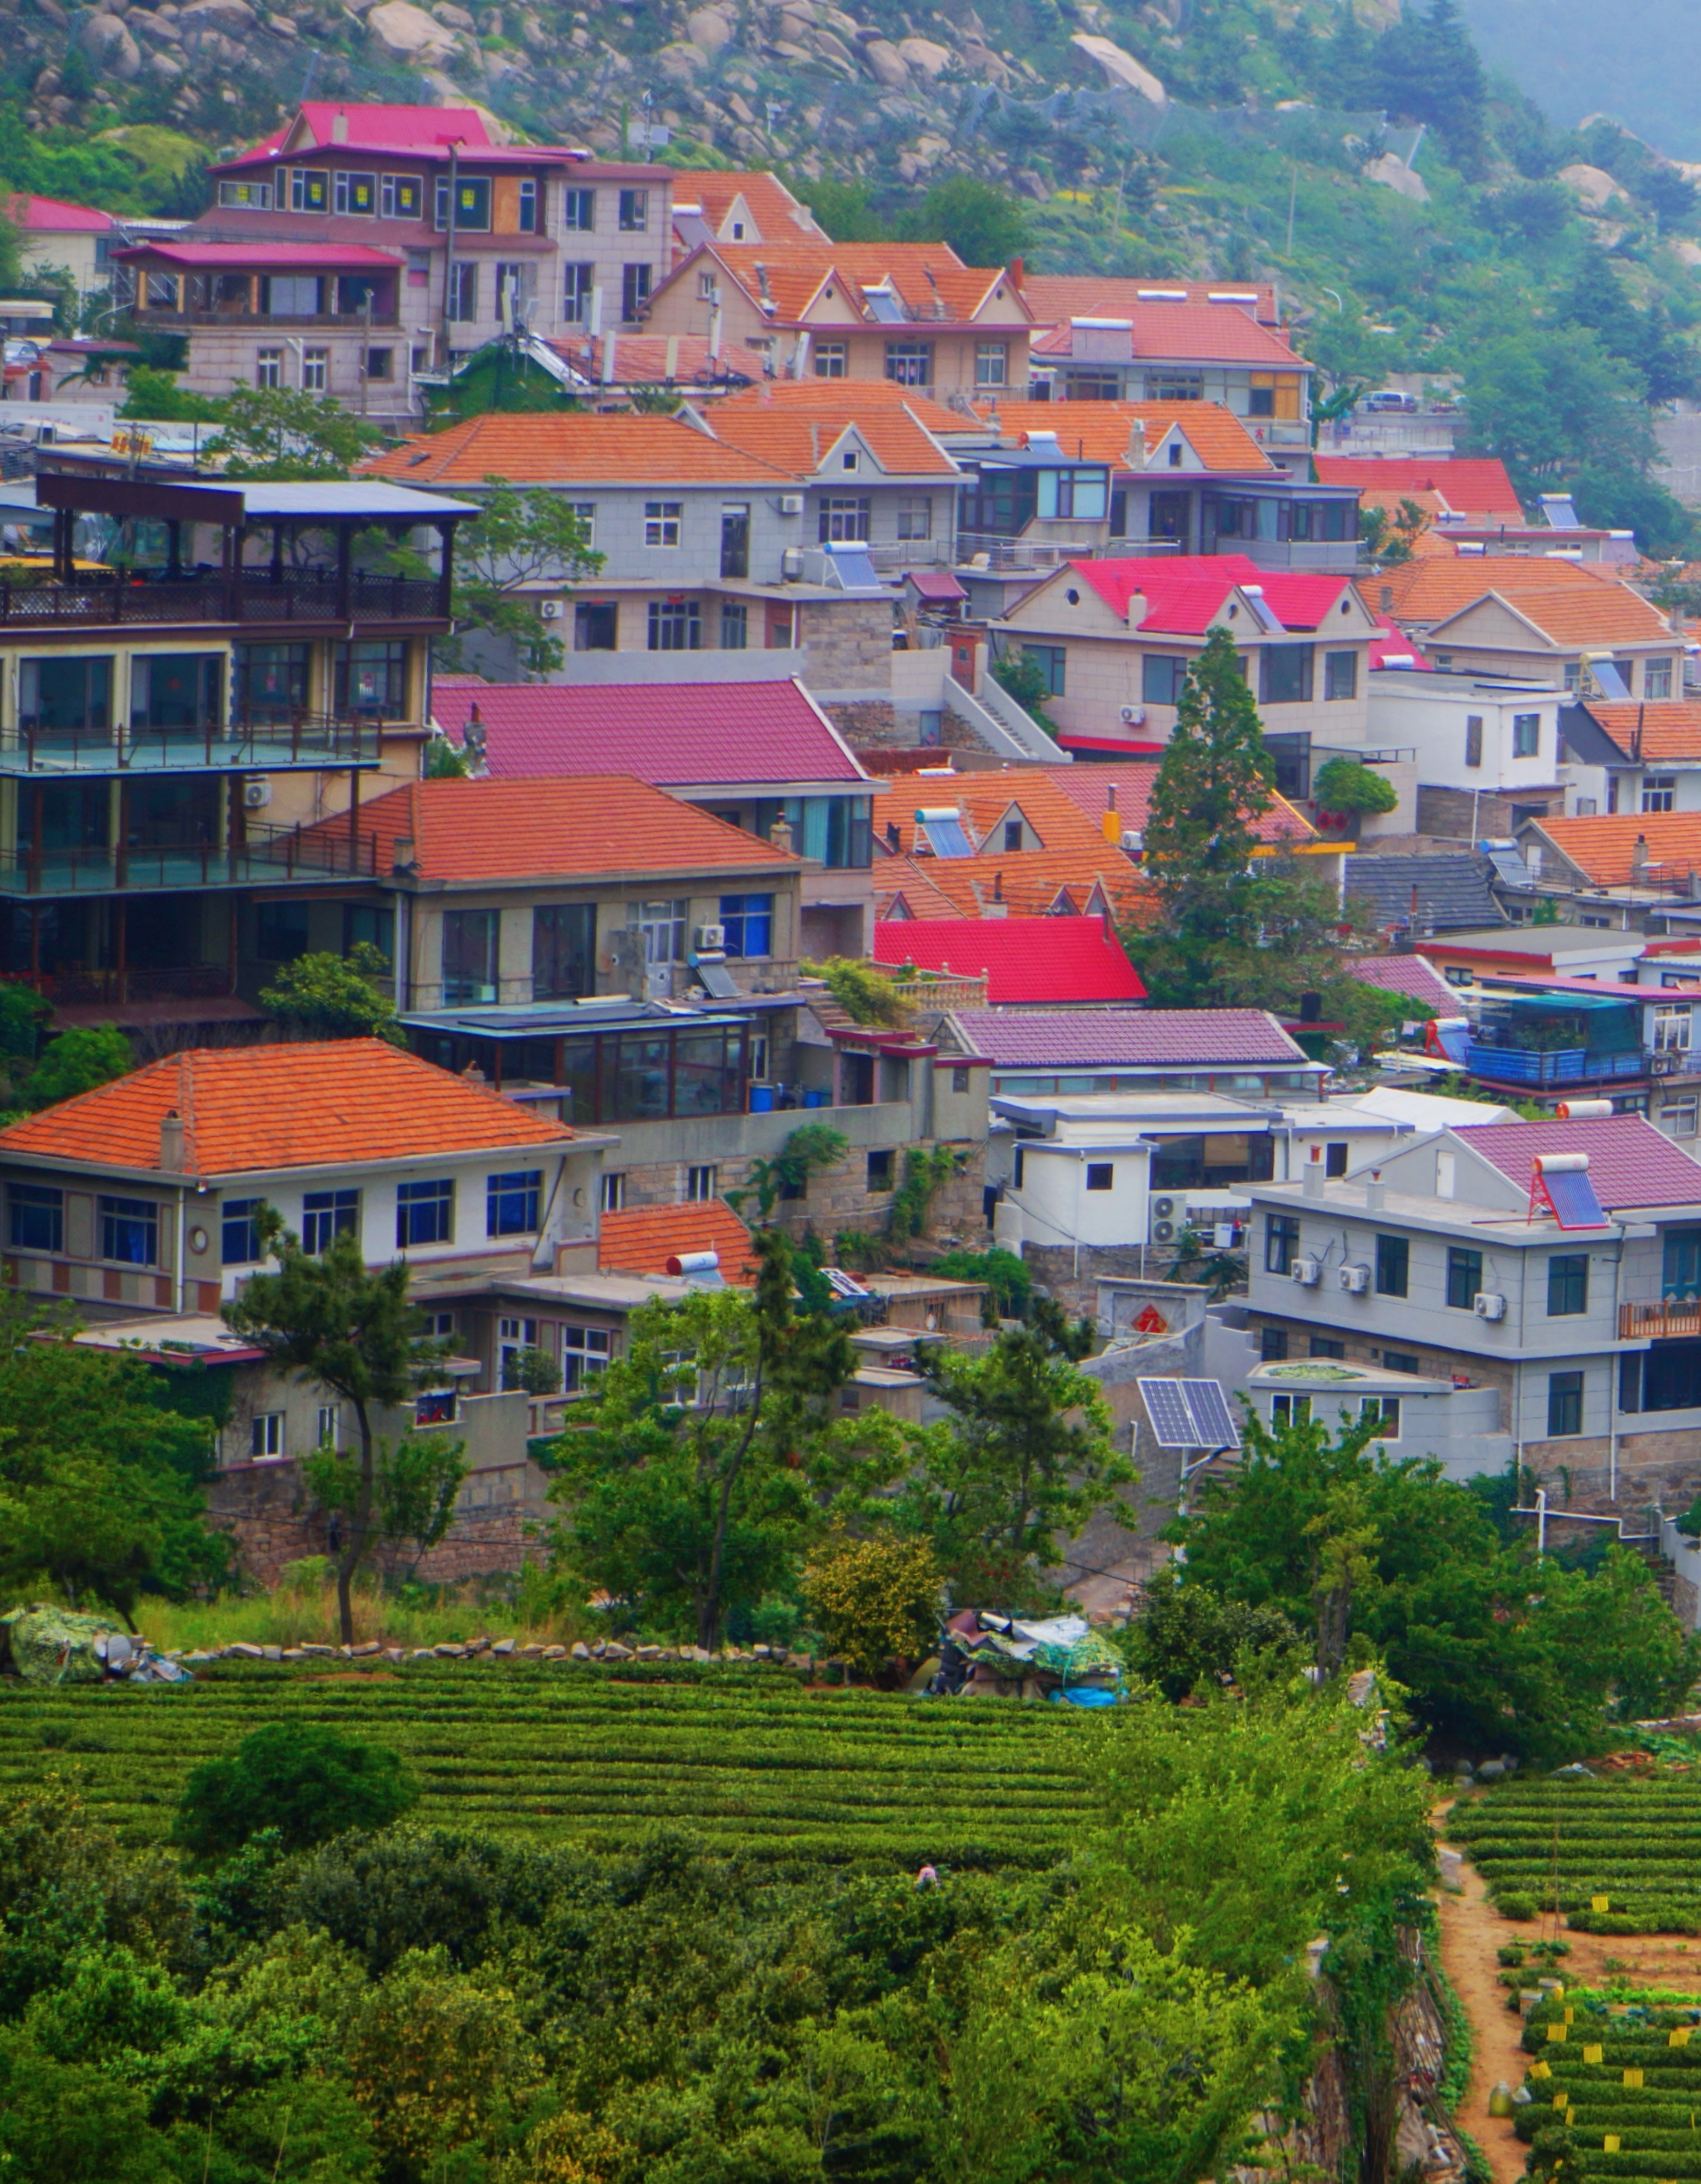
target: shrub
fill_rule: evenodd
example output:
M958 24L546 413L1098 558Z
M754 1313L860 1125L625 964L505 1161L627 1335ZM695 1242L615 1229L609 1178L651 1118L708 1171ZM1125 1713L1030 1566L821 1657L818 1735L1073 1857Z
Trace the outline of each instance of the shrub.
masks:
M932 1262L929 1272L944 1278L982 1283L988 1287L1002 1316L1026 1319L1031 1290L1031 1273L1022 1259L1000 1244L984 1251L957 1250L944 1254Z
M1398 805L1398 793L1391 783L1384 776L1353 757L1338 755L1328 760L1318 770L1313 782L1314 800L1323 809L1359 813L1386 813Z
M227 1856L262 1830L275 1829L285 1851L306 1848L351 1828L379 1829L400 1818L415 1802L418 1793L395 1752L351 1742L321 1724L272 1722L250 1733L230 1753L200 1764L192 1773L179 1803L171 1837L199 1858Z
M1495 1907L1501 1916L1510 1921L1524 1922L1535 1919L1538 1915L1538 1903L1534 1893L1519 1890L1509 1890L1495 1895Z
M826 1544L804 1575L805 1597L828 1651L842 1656L853 1669L872 1676L893 1655L912 1656L930 1648L936 1634L941 1598L941 1576L930 1543L920 1540L859 1540L842 1535Z
M859 1024L900 1026L908 1023L911 1013L909 1004L895 992L891 973L864 961L834 957L822 961L803 960L798 967L805 975L824 979L834 1000Z

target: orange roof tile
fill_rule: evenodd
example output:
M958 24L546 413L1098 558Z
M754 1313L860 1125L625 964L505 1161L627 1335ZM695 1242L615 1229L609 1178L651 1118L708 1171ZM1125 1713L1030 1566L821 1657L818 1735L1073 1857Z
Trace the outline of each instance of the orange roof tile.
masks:
M707 171L677 170L672 178L672 206L675 216L692 205L717 233L740 196L760 230L762 240L827 240L809 212L774 173L763 171Z
M111 1169L153 1170L161 1168L161 1125L174 1111L186 1125L185 1173L206 1177L304 1167L329 1167L565 1143L574 1132L379 1040L348 1041L186 1050L0 1130L0 1157L14 1154Z
M712 1250L718 1253L722 1278L733 1284L754 1284L760 1267L748 1229L725 1200L718 1196L703 1202L633 1208L602 1215L599 1242L599 1269L639 1275L660 1275L669 1271L669 1260Z
M910 313L909 323L961 324L971 322L995 288L1003 286L1006 301L1021 300L1003 267L966 267L947 244L828 244L801 240L777 243L706 245L750 297L760 302L764 274L774 324L794 324L830 282L864 323L875 323L863 291L888 282ZM679 279L704 252L699 250L670 275L669 282Z
M637 878L649 874L746 871L784 876L799 869L798 857L628 775L586 775L560 778L439 779L407 784L361 806L360 828L376 838L377 871L392 872L399 843L412 841L412 863L425 882L468 883L537 878ZM334 840L347 838L349 821L341 817L306 831Z
M1450 555L1420 558L1359 577L1356 584L1370 612L1386 614L1402 624L1428 625L1449 616L1492 589L1509 597L1520 592L1590 586L1617 581L1575 562L1533 557Z
M1611 643L1676 642L1665 616L1624 585L1613 584L1583 589L1573 587L1522 588L1502 596L1503 601L1557 648ZM1432 627L1429 641L1439 642L1469 607L1465 607ZM1501 586L1490 578L1484 592L1500 592Z
M1097 907L1096 888L1114 919L1119 922L1136 913L1147 889L1135 866L1124 855L1101 841L1096 852L1012 852L953 859L902 855L877 860L873 873L878 916L892 917L900 898L911 915L921 918L1034 917L1060 914L1084 914Z
M1164 303L1208 307L1216 311L1241 311L1272 328L1280 323L1274 286L1267 282L1167 280L1095 275L1070 276L1028 273L1022 281L1023 293L1040 321L1061 321L1078 317L1129 317L1135 309ZM1228 298L1256 297L1251 307Z
M1540 831L1591 884L1601 887L1629 886L1637 876L1637 844L1643 845L1646 883L1654 888L1683 886L1691 872L1701 869L1701 831L1692 813L1603 815L1571 819L1552 818L1539 821Z
M770 485L794 483L793 477L675 418L627 415L562 414L517 415L488 413L434 433L417 435L362 466L362 473L417 485L454 483L472 486L494 478L523 483L588 484L598 483Z
M961 434L970 425L963 415L928 397L924 391L881 379L851 381L810 378L798 381L774 380L731 394L717 403L712 415L718 419L728 412L757 408L780 413L800 409L842 410L853 401L859 413L866 415L877 407L905 407L929 432Z
M1150 795L1160 761L1154 759L1119 764L1096 762L1078 766L1045 768L1046 775L1098 825L1102 824L1112 787L1115 789L1119 820L1126 828L1143 832L1148 815ZM1260 842L1308 841L1318 838L1317 829L1298 807L1272 790L1270 807L1253 822L1252 833Z
M1038 432L1055 432L1064 451L1128 467L1133 426L1144 424L1146 449L1153 450L1171 429L1179 429L1209 469L1269 473L1275 467L1240 421L1225 406L1212 401L1172 402L1120 400L1101 402L1012 401L980 405L980 415L987 419L995 413L1005 437ZM964 428L961 418L954 429L961 434Z
M1649 761L1701 761L1701 702L1682 699L1643 703L1590 701L1586 708L1628 758L1633 753Z
M718 405L707 415L711 430L722 442L804 478L814 477L845 432L855 429L884 473L956 477L961 467L906 405L884 402L863 405L855 393L856 382L835 382L844 390L839 403L791 407L759 404Z
M876 841L890 842L889 827L896 825L903 852L916 855L921 831L914 814L919 807L955 807L961 811L982 856L1002 845L993 833L1016 805L1047 853L1088 855L1095 863L1108 855L1114 862L1125 861L1119 849L1107 843L1101 830L1043 769L1028 768L946 774L937 771L878 776L873 800L872 818Z

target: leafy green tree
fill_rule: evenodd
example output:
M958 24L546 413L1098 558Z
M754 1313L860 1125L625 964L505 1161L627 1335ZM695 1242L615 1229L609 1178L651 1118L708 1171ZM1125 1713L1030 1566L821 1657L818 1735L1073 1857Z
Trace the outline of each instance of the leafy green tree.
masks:
M1090 1322L1069 1323L1052 1299L1035 1298L1028 1324L1002 1329L982 1355L970 1357L937 1345L919 1346L917 1362L931 1393L949 1412L948 1421L925 1432L917 1448L921 1463L898 1492L903 1525L934 1540L942 1564L960 1583L1032 1587L1035 1574L1061 1561L1061 1542L1139 1478L1134 1468L1113 1446L1110 1414L1097 1382L1080 1369L1095 1340Z
M846 181L825 178L797 178L792 187L809 206L817 222L833 241L845 244L878 241L887 238L888 226L873 205L869 184L861 180Z
M389 975L392 966L376 947L362 940L346 957L329 953L310 953L281 967L260 995L261 1005L281 1023L303 1037L322 1039L380 1038L399 1046L405 1043L393 997L383 990L377 981Z
M572 1405L552 1455L559 1473L550 1496L564 1513L555 1533L556 1553L655 1628L689 1619L699 1646L713 1647L729 1607L755 1604L786 1581L820 1515L822 1498L889 1480L899 1460L897 1430L883 1412L840 1418L834 1399L855 1363L843 1327L793 1311L791 1250L779 1231L763 1230L755 1241L761 1266L753 1301L724 1290L642 1306L630 1320L626 1353L598 1378L593 1395Z
M415 1564L448 1534L468 1468L464 1443L438 1435L404 1432L393 1443L381 1440L377 1451L374 1492L369 1516L374 1549L408 1549ZM318 1507L338 1519L358 1519L366 1491L361 1464L339 1449L324 1446L308 1456L303 1469Z
M32 2184L85 2184L96 2176L105 2184L174 2184L162 2140L148 2123L148 2102L141 2089L124 2084L97 2063L53 2061L20 2033L0 2031L0 2165Z
M862 1538L840 1533L817 1548L804 1574L804 1598L825 1647L864 1675L876 1675L893 1655L915 1659L927 1652L936 1638L943 1595L942 1576L929 1541L889 1537Z
M583 524L569 501L553 491L513 486L492 476L478 490L483 514L461 528L456 540L452 609L457 632L479 631L515 646L524 676L538 677L558 669L566 657L561 640L540 620L532 593L539 583L564 586L595 576L605 557L591 549ZM452 642L442 653L447 660L461 656Z
M204 450L209 457L223 458L225 474L232 479L264 481L331 480L347 478L381 437L379 431L346 410L335 399L292 389L238 387L219 400L217 421L223 429Z
M1378 504L1361 508L1359 517L1360 534L1373 561L1384 567L1411 561L1416 539L1427 526L1427 517L1415 500L1403 499L1395 513Z
M1031 1295L1032 1276L1025 1261L1003 1246L997 1245L980 1253L961 1248L942 1255L932 1262L931 1272L943 1278L987 1284L997 1311L1006 1317L1026 1318Z
M1004 266L1032 246L1029 225L1023 204L1004 192L967 174L958 174L933 181L913 210L906 213L898 225L902 239L926 243L939 241L948 244L965 264L981 267Z
M179 1803L171 1838L199 1860L228 1857L262 1830L275 1830L285 1851L309 1847L349 1829L380 1829L402 1816L417 1799L417 1790L395 1752L348 1739L327 1725L304 1721L263 1723L222 1758L200 1762L192 1771Z
M992 671L999 686L1037 722L1050 733L1054 733L1056 724L1046 712L1046 703L1050 694L1048 682L1043 669L1016 645L998 655L992 663Z
M1248 1656L1288 1653L1301 1643L1301 1632L1281 1609L1269 1602L1255 1606L1224 1598L1204 1583L1160 1583L1148 1591L1142 1614L1130 1638L1131 1665L1172 1701L1234 1677Z
M1591 328L1494 330L1471 346L1464 361L1466 450L1501 456L1522 496L1530 497L1593 467L1645 476L1657 452L1638 375L1609 352Z
M42 1109L91 1091L128 1074L135 1066L135 1058L128 1038L112 1024L70 1027L56 1036L43 1053L28 1081L26 1096L31 1109Z
M469 777L472 771L472 759L463 747L455 745L445 736L434 734L426 747L423 773L425 779L450 779Z
M1395 809L1399 802L1398 792L1385 775L1349 755L1339 753L1326 761L1318 770L1313 783L1313 797L1319 806L1334 811L1377 814Z
M223 1308L227 1324L263 1348L271 1363L349 1401L356 1416L358 1446L356 1463L336 1506L338 1542L334 1556L341 1637L347 1645L354 1641L351 1590L354 1576L382 1535L380 1459L373 1413L409 1401L436 1350L421 1338L422 1318L408 1297L409 1269L400 1260L374 1272L366 1268L357 1236L342 1232L319 1254L308 1254L269 1206L262 1216L263 1247L279 1264L250 1276L237 1298Z
M790 1133L779 1152L771 1158L759 1156L751 1160L745 1186L725 1194L728 1203L738 1211L748 1198L755 1197L761 1220L769 1221L780 1200L803 1198L811 1175L839 1164L848 1150L848 1140L825 1124L806 1124Z

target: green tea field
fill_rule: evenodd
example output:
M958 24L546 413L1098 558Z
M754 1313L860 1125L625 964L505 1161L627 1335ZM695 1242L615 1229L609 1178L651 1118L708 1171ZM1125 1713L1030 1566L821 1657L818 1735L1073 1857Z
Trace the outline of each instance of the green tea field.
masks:
M0 1695L0 1796L11 1796L54 1773L76 1778L91 1809L135 1845L164 1837L189 1769L265 1721L315 1721L400 1752L421 1786L420 1821L616 1850L649 1824L674 1823L732 1846L845 1864L1037 1865L1063 1855L1093 1803L1083 1763L1097 1733L1075 1710L996 1701L927 1701L858 1690L807 1689L779 1672L675 1680L605 1671L440 1663L400 1671L319 1675L254 1665L185 1686L8 1686Z
M1518 2136L1528 2141L1557 2126L1569 2133L1577 2172L1589 2179L1628 2177L1671 2180L1701 2178L1701 2004L1673 2007L1576 1991L1545 2004L1531 2013L1522 2040L1531 2059L1525 2082L1533 2100L1519 2112Z
M1701 1771L1661 1769L1645 1779L1621 1775L1582 1779L1527 1778L1509 1781L1455 1810L1449 1821L1450 1837L1466 1849L1500 1907L1514 1919L1552 1906L1556 1886L1557 1906L1578 1930L1613 1934L1701 1930Z

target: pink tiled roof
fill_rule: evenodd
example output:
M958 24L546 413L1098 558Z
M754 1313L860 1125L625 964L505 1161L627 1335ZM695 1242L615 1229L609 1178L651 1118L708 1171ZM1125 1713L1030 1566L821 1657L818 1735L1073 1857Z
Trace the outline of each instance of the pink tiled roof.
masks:
M1301 1064L1308 1058L1269 1013L1258 1009L1192 1010L1111 1009L1002 1012L992 1008L952 1012L973 1050L1001 1068L1064 1069L1126 1065L1218 1069Z
M150 242L112 253L114 258L128 262L144 258L190 268L232 269L287 267L312 271L397 269L402 262L394 254L355 244L263 243Z
M1359 486L1383 498L1435 493L1456 514L1505 518L1514 525L1523 525L1524 514L1503 461L1492 458L1436 458L1346 457L1318 454L1313 459L1318 483Z
M78 232L107 233L116 225L112 215L96 209L71 204L36 195L15 195L0 203L0 211L13 226L25 231Z
M1601 1206L1609 1212L1619 1209L1701 1204L1701 1165L1639 1115L1574 1121L1548 1120L1467 1126L1458 1131L1460 1138L1520 1186L1528 1184L1536 1154L1587 1153L1590 1178Z
M1223 554L1211 556L1133 557L1070 562L1068 568L1093 587L1120 618L1126 618L1131 596L1142 592L1149 602L1140 628L1165 634L1203 635L1233 588L1246 585L1261 586L1267 602L1285 629L1317 630L1352 583L1345 575L1305 574L1263 569L1247 556Z
M922 968L969 976L987 974L990 1005L1140 1002L1147 991L1123 948L1099 920L1092 918L1013 917L1003 919L883 920L875 926L875 957L885 965L911 962Z
M1397 665L1413 670L1435 671L1432 665L1416 641L1405 636L1388 616L1378 614L1378 635L1371 639L1369 650L1369 667L1372 672Z
M485 731L488 770L495 777L539 777L623 772L662 787L714 784L858 781L863 772L832 726L796 681L594 686L484 685L436 680L433 713L448 735L459 741L475 704Z
M1460 1014L1460 998L1456 990L1449 986L1428 960L1417 955L1363 958L1345 957L1345 967L1355 979L1389 992L1398 992L1434 1007L1441 1014Z

